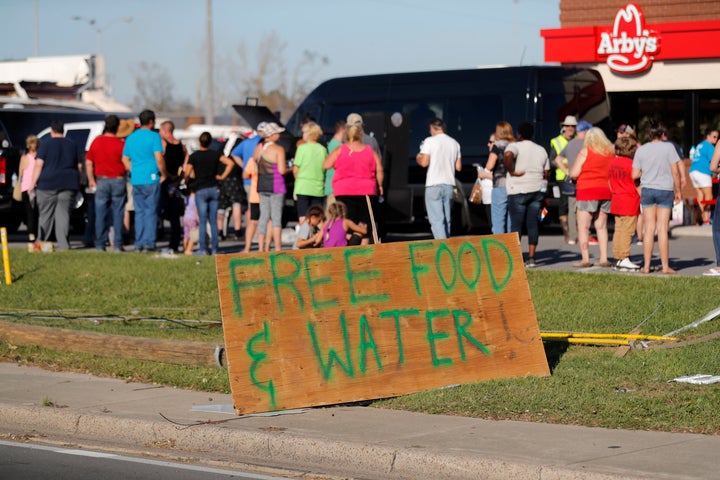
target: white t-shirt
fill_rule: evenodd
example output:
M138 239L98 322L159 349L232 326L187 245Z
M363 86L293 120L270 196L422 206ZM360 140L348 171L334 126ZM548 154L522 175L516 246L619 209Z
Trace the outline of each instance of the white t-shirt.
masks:
M547 153L545 149L539 145L529 140L523 140L508 144L505 152L511 152L516 156L515 169L516 172L526 172L521 176L511 176L508 172L506 186L508 195L538 192L542 187L545 171L548 171L550 167Z
M422 143L420 147L420 153L429 156L429 162L425 186L441 185L443 184L455 186L455 164L457 159L461 157L460 144L451 137L444 133L440 133L426 138Z

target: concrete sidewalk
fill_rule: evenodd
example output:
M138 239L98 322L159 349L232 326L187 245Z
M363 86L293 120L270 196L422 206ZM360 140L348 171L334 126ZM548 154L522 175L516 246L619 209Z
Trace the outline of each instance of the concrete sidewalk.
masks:
M720 437L714 436L603 429L419 414L357 406L310 409L281 414L238 417L234 415L192 410L196 407L219 409L232 403L230 395L210 394L71 373L46 371L39 368L0 362L0 434L27 435L35 441L58 441L84 445L100 443L140 452L166 448L165 455L278 467L298 471L368 479L436 478L441 479L641 479L699 479L720 478Z

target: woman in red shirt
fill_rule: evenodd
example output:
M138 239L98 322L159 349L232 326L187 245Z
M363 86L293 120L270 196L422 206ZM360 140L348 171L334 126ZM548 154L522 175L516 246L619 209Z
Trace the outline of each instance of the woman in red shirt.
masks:
M592 266L589 257L589 230L592 222L596 231L600 253L600 260L597 266L608 267L612 265L608 260L608 240L607 219L610 208L612 195L609 185L609 165L614 156L614 147L600 128L594 127L589 130L585 137L582 149L579 153L570 171L570 176L576 180L576 189L578 236L581 249L582 261L573 266L580 268L586 268Z

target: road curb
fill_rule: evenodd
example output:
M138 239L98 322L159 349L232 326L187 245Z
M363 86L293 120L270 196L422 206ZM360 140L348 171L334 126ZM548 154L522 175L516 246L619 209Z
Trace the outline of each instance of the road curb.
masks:
M153 421L85 413L56 407L18 406L0 403L0 428L8 434L72 438L76 442L109 442L137 450L156 448L163 445L172 444L174 452L213 452L230 456L234 461L285 468L295 471L306 469L313 471L348 474L363 478L403 479L412 478L463 480L470 478L496 479L500 480L522 478L569 480L596 480L639 479L648 477L627 476L626 472L615 474L574 469L559 465L535 465L459 452L429 451L420 447L398 448L375 444L365 444L301 436L283 431L249 431L215 424L209 425L179 426L166 421Z

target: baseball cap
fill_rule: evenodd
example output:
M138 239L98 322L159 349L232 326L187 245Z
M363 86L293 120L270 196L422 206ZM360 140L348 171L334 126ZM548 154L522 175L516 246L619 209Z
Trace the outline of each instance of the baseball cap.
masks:
M618 133L626 133L632 135L634 134L634 130L631 126L626 124L621 124L616 131Z
M593 126L593 125L587 121L581 120L581 121L577 123L577 127L576 129L577 133L580 133L588 130L594 127Z
M284 132L285 128L280 127L277 123L273 122L267 122L263 129L258 129L262 136L266 138L275 134Z
M567 115L569 116L566 116L562 124L564 126L574 126L578 125L578 123L576 117L571 115Z
M356 113L352 113L347 116L346 123L349 126L353 125L357 126L361 126L363 125L363 121L362 116Z

